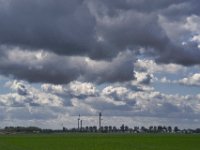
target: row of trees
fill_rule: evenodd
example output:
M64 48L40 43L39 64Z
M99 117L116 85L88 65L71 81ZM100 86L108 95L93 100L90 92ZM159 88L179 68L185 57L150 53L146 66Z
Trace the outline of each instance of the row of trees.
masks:
M8 133L6 134L13 133L56 133L63 132L63 130L59 130L47 129L43 129L36 127L19 127L21 126L15 127L11 126L9 127L5 127L5 128L0 130L1 133Z
M79 129L75 128L71 129L63 128L63 132L91 132L96 133L94 132L111 133L200 133L200 129L184 129L182 130L177 127L178 126L173 127L169 126L151 126L147 128L143 126L142 127L136 126L134 128L130 128L127 126L123 124L118 128L115 126L104 126L99 129L95 126L89 126L83 127Z
M127 126L123 124L118 128L115 126L104 126L99 129L95 126L88 126L77 129L77 128L68 129L64 127L63 128L62 130L43 129L36 127L6 127L0 131L3 133L3 132L6 133L59 133L57 132L64 133L77 132L94 133L98 132L107 133L200 133L200 128L196 129L184 129L182 130L177 127L165 126L151 126L147 128L143 126L141 127L135 126L134 128L130 128Z

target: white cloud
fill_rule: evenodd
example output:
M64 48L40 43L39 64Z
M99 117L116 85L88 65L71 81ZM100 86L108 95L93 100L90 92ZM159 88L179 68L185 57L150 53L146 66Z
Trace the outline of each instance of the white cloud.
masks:
M159 81L162 83L176 83L174 81L167 79L167 77L162 77Z
M18 106L23 106L27 105L36 106L34 105L43 106L62 106L63 104L63 99L57 96L50 93L45 93L29 85L28 83L20 81L14 80L15 81L10 81L5 84L13 90L14 90L14 93L11 93L0 95L0 100L3 104L3 105L15 107Z
M200 34L200 17L196 15L192 15L186 18L186 23L184 25L185 29L186 29L193 32L199 32Z
M116 87L110 86L108 86L104 88L101 93L103 96L110 96L117 100L118 99L123 100L124 99L124 95L125 95L130 91L125 87L119 87L121 86Z
M192 41L197 42L198 43L198 47L200 50L200 32L198 35L194 35L191 40Z
M138 59L136 63L134 65L136 70L141 71L147 72L152 74L157 72L168 73L176 73L180 71L184 71L185 69L186 68L180 65L170 63L172 64L157 64L154 60L146 59Z
M5 94L0 96L0 103L2 107L6 107L6 113L2 113L1 118L14 118L17 120L42 120L47 121L53 119L57 119L61 116L72 116L80 114L84 116L93 116L97 115L99 111L103 112L104 116L110 116L114 117L124 116L129 117L129 116L167 118L179 118L183 117L191 119L191 117L197 119L200 113L200 95L189 95L185 96L164 94L157 91L150 87L145 89L143 84L143 90L134 90L127 86L122 86L110 85L106 87L101 90L97 89L96 85L89 83L73 82L67 85L50 85L44 84L42 89L37 89L33 87L29 84L25 82L14 81L7 84L13 89L12 93ZM27 90L27 95L20 95L17 89L22 87ZM65 101L69 101L72 103L69 105L64 105ZM65 95L65 99L63 99L63 92ZM79 95L85 95L83 97Z
M139 72L135 71L135 76L136 80L131 82L134 82L138 84L146 84L146 85L150 84L152 79L153 79L153 74L151 74L144 72Z
M200 86L200 73L197 73L193 74L193 75L182 79L178 81L177 82L184 85L193 86Z
M46 84L42 84L41 87L44 92L50 92L56 94L64 94L66 91L67 90L63 87L65 86L60 85Z
M87 82L81 83L83 82L73 81L75 82L71 82L69 85L69 90L70 94L74 95L75 96L83 95L92 96L97 94L97 91L95 85L91 83L85 83Z
M27 95L28 93L28 92L25 85L26 83L22 81L18 82L20 81L15 80L13 81L9 81L4 85L10 88L14 91L18 91L16 92L20 95Z
M193 35L192 41L195 41L200 43L200 35L195 35L194 37Z
M98 90L97 90L95 85L91 83L87 82L84 82L74 81L67 84L60 85L48 84L42 84L41 87L44 92L49 92L60 96L64 95L62 96L70 96L74 97L83 96L96 96L94 95L98 94Z

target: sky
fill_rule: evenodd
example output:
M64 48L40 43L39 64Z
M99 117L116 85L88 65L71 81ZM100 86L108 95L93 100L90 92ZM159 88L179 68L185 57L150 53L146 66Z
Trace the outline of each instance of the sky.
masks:
M131 127L137 126L164 125L178 126L182 128L198 128L200 123L200 4L199 0L150 0L58 0L0 0L0 127L11 126L34 126L57 129L64 127L72 128L77 126L77 117L80 113L84 125L98 125L98 113L102 112L103 118L102 125L114 125L118 127L125 124Z

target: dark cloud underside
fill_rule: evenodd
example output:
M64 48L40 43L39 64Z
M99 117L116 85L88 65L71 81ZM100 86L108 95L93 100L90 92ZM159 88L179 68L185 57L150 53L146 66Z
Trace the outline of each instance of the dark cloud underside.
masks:
M7 57L0 57L0 73L4 75L12 75L14 78L23 79L34 82L67 83L74 80L93 81L98 83L109 82L127 81L133 79L133 66L131 61L134 61L137 53L131 53L130 51L137 52L139 48L144 48L144 55L151 54L158 63L175 63L185 65L191 65L200 64L200 53L197 42L190 41L188 36L188 43L186 46L181 44L177 38L168 35L167 28L163 28L163 22L159 19L162 17L169 21L164 24L177 22L177 24L185 21L189 17L193 15L199 17L199 2L195 0L188 1L184 0L158 0L151 2L147 0L135 1L137 0L112 0L108 1L104 0L100 1L94 0L34 0L8 0L10 1L0 0L0 44L5 47L0 49L2 54ZM56 56L39 62L32 59L25 63L19 60L11 60L9 53L13 47L17 47L22 50L34 53L42 49L45 53L52 54ZM87 63L92 63L98 67L91 67L91 64L84 65L86 56L93 60ZM186 37L186 31L179 33L182 37ZM122 57L127 54L127 50L132 54L127 57ZM197 33L193 31L192 35Z

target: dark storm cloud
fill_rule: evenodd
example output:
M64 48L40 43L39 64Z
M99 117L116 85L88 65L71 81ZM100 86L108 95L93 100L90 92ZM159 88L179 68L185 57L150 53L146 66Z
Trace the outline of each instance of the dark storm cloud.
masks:
M183 45L180 43L180 39L172 39L175 37L169 37L167 33L166 29L164 29L160 21L160 16L163 16L167 18L169 24L175 21L180 21L175 28L181 28L180 25L184 23L186 19L192 15L199 15L200 2L194 0L190 1L182 0L168 1L170 0L159 1L155 1L141 0L143 1L129 0L124 1L120 0L114 1L108 1L104 0L100 2L93 2L93 6L94 6L99 18L97 25L98 33L104 37L106 41L120 50L128 48L134 50L138 47L144 47L147 53L151 49L153 49L157 62L168 63L175 63L185 65L192 65L200 63L199 58L200 54L197 42L188 42L187 45ZM187 41L194 33L188 33L188 31L182 31L182 39L184 36Z
M108 61L95 61L88 58L80 57L70 57L57 55L50 53L41 54L40 52L33 53L26 51L26 52L18 50L12 50L2 57L0 57L0 73L18 79L22 79L26 80L30 82L42 82L40 83L47 82L45 83L63 84L68 83L74 80L88 81L92 81L98 83L111 82L109 83L117 82L128 81L134 78L133 71L133 56L131 52L121 53L115 58L111 61L107 62ZM45 55L38 58L38 53L41 55Z
M199 57L200 53L196 42L191 42L185 47L168 35L160 22L159 17L164 16L170 21L179 20L183 20L187 17L193 14L198 15L199 2L195 0L190 1L182 0L158 0L151 2L147 0L143 0L139 1L135 0L104 0L100 1L94 0L42 0L8 0L10 1L0 0L0 44L8 47L0 49L3 56L0 59L0 73L6 75L12 75L14 78L23 79L33 82L67 83L71 81L79 79L85 81L94 81L98 83L108 82L127 81L133 79L133 66L130 57L119 58L119 53L124 53L127 49L131 51L138 51L139 48L144 48L144 53L151 51L158 62L165 63L176 63L184 65L189 65L200 64ZM5 53L11 49L10 47L16 47L28 51L35 52L39 49L43 49L46 53L55 53L56 57L47 59L38 63L32 59L24 63L24 60L11 60L9 55ZM94 60L87 63L84 60L86 56Z
M72 0L68 1L64 0L57 1L53 0L42 0L44 1L36 0L35 1L29 0L13 0L6 2L1 0L0 21L0 43L17 46L22 46L26 47L30 49L39 49L43 48L48 50L53 51L59 54L75 55L76 54L80 55L87 54L91 50L90 45L94 42L95 30L95 19L90 13L87 7L83 2L83 0Z
M104 6L105 7L109 8L106 10L111 13L108 14L111 14L118 13L117 9L118 10L133 10L133 9L137 11L144 12L148 13L154 11L154 12L157 11L168 8L169 7L172 5L176 5L184 3L187 0L161 0L163 1L157 0L152 1L146 0L139 0L141 1L135 0L102 0L100 1L96 0L92 0L90 1L94 1L100 6L102 6L102 1Z
M159 63L175 63L183 65L188 66L196 64L200 64L200 51L197 47L197 44L194 48L194 46L181 46L173 45L169 44L168 46L167 44L163 51L160 51L159 58L155 60Z
M0 42L3 44L22 46L28 47L30 49L47 49L59 54L72 55L88 55L94 58L103 58L116 56L117 53L127 48L131 48L135 46L146 46L161 49L163 44L169 40L157 21L158 19L156 13L161 9L181 2L180 0L174 1L158 1L151 3L145 0L139 2L134 0L132 1L124 1L120 0L114 1L104 1L72 0L68 1L64 0L59 1L51 0L35 1L29 0L11 0L7 2L1 0L0 21L1 26L0 31ZM114 23L106 23L102 20L98 21L99 12L105 12L104 17L109 16L106 10L112 11L124 10L123 12L119 12L115 17L107 18ZM103 42L98 40L99 36L102 36ZM92 11L92 9L97 10L97 15ZM99 2L103 7L98 8ZM149 14L145 12L149 10Z
M178 5L173 4L173 1L171 1L171 5L170 5L165 9L162 11L162 14L169 17L169 19L183 19L182 17L193 15L193 14L198 15L200 14L199 12L200 4L198 0L189 0L191 1L183 0L179 0L180 3L176 4Z
M133 11L129 11L118 16L120 17L116 18L110 18L110 22L104 21L106 22L100 22L99 25L99 33L104 37L106 41L109 41L109 43L114 45L120 50L127 49L125 48L134 49L136 46L151 47L158 49L161 49L165 43L169 43L169 40L162 29L161 29L160 25L155 22L158 19L157 16L151 15L152 14L146 15L147 14L138 13Z

